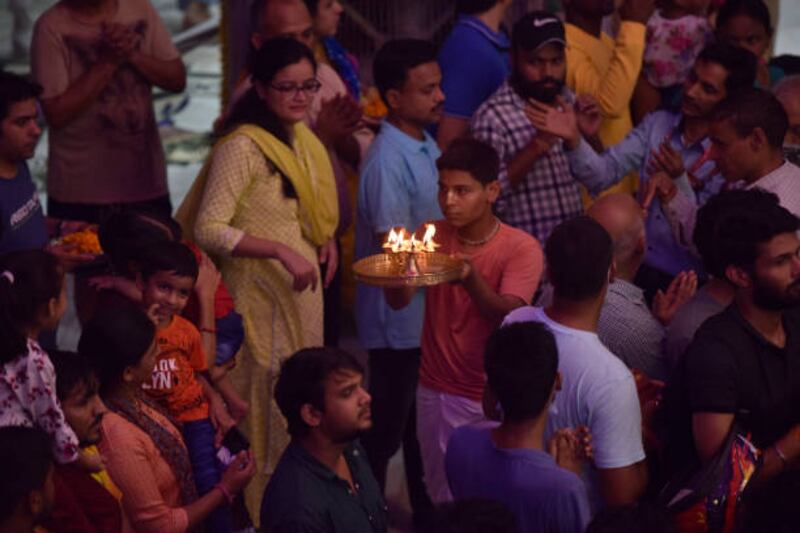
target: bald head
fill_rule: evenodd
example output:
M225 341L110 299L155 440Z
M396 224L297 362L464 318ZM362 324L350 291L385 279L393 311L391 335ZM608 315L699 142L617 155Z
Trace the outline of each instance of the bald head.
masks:
M254 8L252 14L254 30L251 36L251 43L255 48L259 48L263 42L269 39L279 37L287 37L292 38L311 48L314 43L313 25L311 16L303 0L255 0Z
M789 144L800 145L800 75L795 75L783 79L774 87L774 94L786 111L789 121L789 127L784 140L784 144Z
M645 242L644 221L641 207L630 194L614 193L602 197L595 201L586 213L597 222L611 235L613 244L614 258L617 263L623 263L643 255Z

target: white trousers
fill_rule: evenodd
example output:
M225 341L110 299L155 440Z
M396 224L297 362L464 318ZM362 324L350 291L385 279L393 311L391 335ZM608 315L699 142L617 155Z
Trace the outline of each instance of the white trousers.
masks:
M446 476L444 458L449 438L455 429L463 425L473 424L485 420L481 403L464 397L441 392L418 385L416 398L417 418L417 432L423 463L425 482L429 495L435 504L449 501L453 499Z

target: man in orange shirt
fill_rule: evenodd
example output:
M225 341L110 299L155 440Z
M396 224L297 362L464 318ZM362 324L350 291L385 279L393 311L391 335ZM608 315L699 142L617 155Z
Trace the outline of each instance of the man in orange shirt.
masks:
M440 285L426 289L425 312L421 346L422 352L419 386L417 392L417 431L421 449L426 484L432 500L436 503L452 499L445 474L444 455L450 434L458 426L479 421L483 418L481 403L486 379L483 367L483 352L487 339L508 312L530 302L538 286L543 267L543 255L538 241L526 233L502 223L493 215L492 206L499 194L499 157L491 145L472 139L455 140L437 162L439 173L439 204L446 219L436 221L436 240L441 246L438 251L463 257L464 265L459 283ZM390 307L399 308L409 304L414 289L386 289L386 297Z

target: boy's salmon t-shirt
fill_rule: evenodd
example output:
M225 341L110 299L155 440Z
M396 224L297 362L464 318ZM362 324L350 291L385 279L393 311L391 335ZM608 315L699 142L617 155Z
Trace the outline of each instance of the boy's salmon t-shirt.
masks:
M424 387L477 401L481 400L486 379L484 371L484 351L486 343L493 330L500 325L500 320L492 321L486 319L461 283L446 283L426 288L425 313L421 345L422 353L419 381ZM543 253L537 240L523 231L501 223L495 237L471 255L472 267L482 276L486 284L499 295L509 295L529 304L538 286L543 270ZM463 253L456 230L445 221L436 221L435 239L441 246L438 251L447 254Z
M143 385L144 390L166 408L169 414L180 422L188 422L209 418L209 406L202 387L194 373L207 370L207 364L200 334L193 324L180 316L174 316L170 325L157 331L156 338L159 350L152 376L151 382Z

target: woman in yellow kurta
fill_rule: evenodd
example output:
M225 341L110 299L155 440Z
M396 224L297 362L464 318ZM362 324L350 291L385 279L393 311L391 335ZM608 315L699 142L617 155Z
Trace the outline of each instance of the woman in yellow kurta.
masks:
M246 491L247 506L256 520L264 488L288 440L286 424L273 399L273 383L282 361L301 348L323 344L323 307L319 263L326 263L325 281L331 280L337 263L333 235L339 218L333 174L326 149L303 122L314 92L319 89L313 55L307 47L289 39L276 39L266 42L254 56L251 67L254 84L225 121L227 135L218 142L177 216L199 245L217 259L223 277L245 322L245 340L231 378L239 393L250 403L251 411L242 426L250 441L260 470Z

